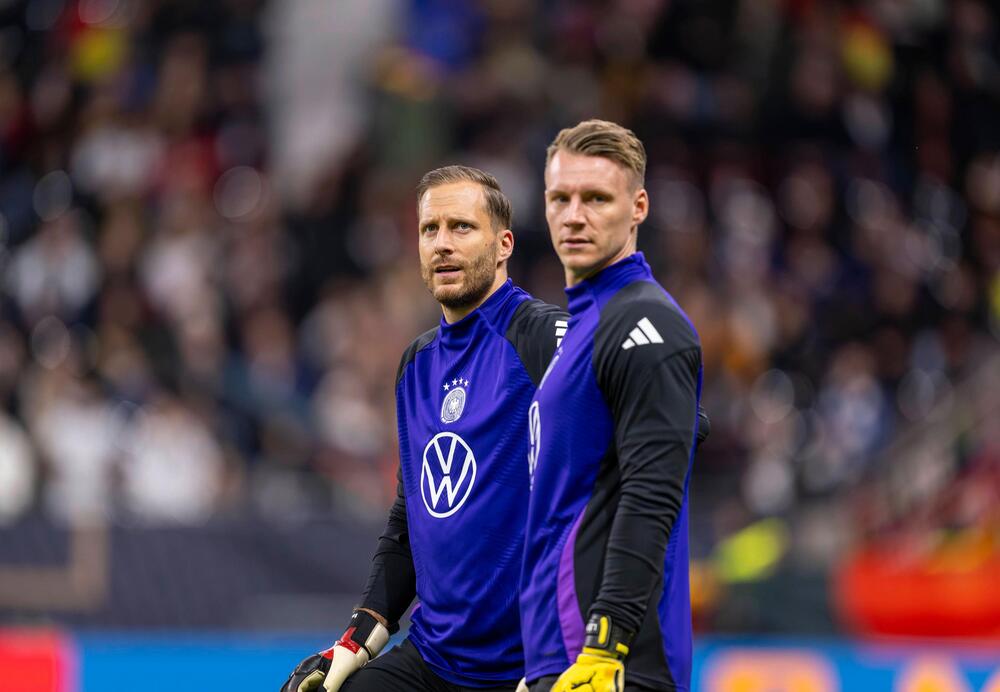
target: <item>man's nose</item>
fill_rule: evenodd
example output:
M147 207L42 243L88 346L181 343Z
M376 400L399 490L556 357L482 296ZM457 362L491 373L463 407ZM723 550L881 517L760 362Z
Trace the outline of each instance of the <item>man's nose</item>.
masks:
M451 254L454 250L454 238L452 233L446 229L440 229L435 235L433 248L438 254Z
M584 225L585 221L583 206L582 201L577 197L573 197L568 204L566 210L563 221L564 225L576 227Z

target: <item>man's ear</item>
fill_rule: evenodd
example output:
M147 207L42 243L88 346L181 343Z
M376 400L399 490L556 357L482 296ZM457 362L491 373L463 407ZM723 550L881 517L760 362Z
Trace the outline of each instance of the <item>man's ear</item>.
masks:
M648 215L649 211L649 201L648 194L644 187L636 192L633 202L633 210L632 221L633 225L637 226L644 222Z
M514 233L509 229L504 229L498 232L499 238L499 249L497 259L498 262L506 261L510 258L513 252L514 244Z

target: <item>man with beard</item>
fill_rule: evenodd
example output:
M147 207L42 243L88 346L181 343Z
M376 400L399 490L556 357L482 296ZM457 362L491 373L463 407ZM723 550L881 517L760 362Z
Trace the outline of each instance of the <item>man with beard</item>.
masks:
M439 326L417 338L404 352L397 375L396 393L400 464L396 498L374 557L368 583L343 637L329 650L305 659L292 674L281 692L349 690L353 692L513 690L524 671L517 597L526 515L528 442L524 436L530 399L566 327L566 314L556 307L534 299L507 279L507 261L512 254L511 206L494 177L471 167L449 166L426 173L417 189L419 220L418 239L422 278L444 312ZM419 600L406 641L375 659L415 596Z

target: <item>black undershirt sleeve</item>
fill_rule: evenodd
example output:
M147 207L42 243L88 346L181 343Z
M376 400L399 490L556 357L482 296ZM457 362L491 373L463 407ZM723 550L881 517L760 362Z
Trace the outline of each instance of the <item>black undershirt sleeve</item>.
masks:
M390 633L398 632L398 622L416 597L416 577L409 537L405 493L401 467L397 471L397 481L396 498L389 511L386 527L379 539L372 561L372 565L359 607L371 610L383 616L388 621ZM414 340L404 352L397 371L396 382L398 386L407 368L418 352L436 339L437 328L427 331Z
M636 631L641 624L654 587L662 577L664 559L671 531L680 513L698 413L697 395L701 353L695 334L680 314L667 305L631 304L609 322L608 328L599 331L594 353L598 380L614 419L617 460L620 474L620 497L609 538L601 587L589 611L607 614L628 630ZM662 336L663 343L647 343L623 350L622 341L641 319L649 319Z
M371 569L363 594L360 607L372 610L386 618L390 625L389 630L393 633L398 630L398 621L410 606L416 594L416 579L409 539L405 495L400 471L397 471L397 496L390 510L385 530L379 538Z

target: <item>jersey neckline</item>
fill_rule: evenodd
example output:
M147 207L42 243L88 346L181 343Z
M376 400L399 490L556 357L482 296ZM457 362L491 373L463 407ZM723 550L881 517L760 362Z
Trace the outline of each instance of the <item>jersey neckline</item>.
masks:
M571 315L577 315L584 312L596 303L600 304L622 287L637 280L652 280L652 271L640 250L599 271L594 275L565 290L568 300L568 308Z

